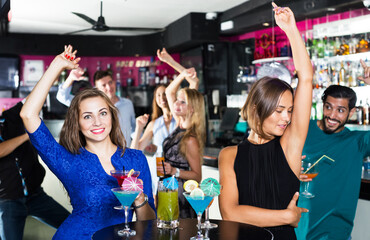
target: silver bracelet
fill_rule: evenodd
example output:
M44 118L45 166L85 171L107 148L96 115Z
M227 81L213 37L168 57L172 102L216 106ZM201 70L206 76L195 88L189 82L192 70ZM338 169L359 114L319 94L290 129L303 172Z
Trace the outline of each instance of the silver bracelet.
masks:
M133 207L136 209L143 207L148 201L148 197L144 192L144 201L140 204L136 206L133 204Z

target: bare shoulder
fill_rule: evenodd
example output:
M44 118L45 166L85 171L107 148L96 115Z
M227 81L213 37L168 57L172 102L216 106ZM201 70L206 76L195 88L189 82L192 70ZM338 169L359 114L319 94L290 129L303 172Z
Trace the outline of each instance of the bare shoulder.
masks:
M229 146L224 148L220 151L218 159L219 163L219 166L221 166L225 164L229 164L230 162L234 162L236 157L237 151L238 146Z

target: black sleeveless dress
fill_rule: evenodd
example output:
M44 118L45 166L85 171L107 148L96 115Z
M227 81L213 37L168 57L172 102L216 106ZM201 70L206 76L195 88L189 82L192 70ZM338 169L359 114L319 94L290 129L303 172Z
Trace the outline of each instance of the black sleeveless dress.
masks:
M166 162L170 163L172 167L178 168L182 170L188 171L190 170L190 166L187 160L180 152L180 142L186 130L179 127L177 127L168 137L164 139L163 146L165 161ZM183 185L186 180L177 177L179 187L178 188L179 212L179 218L196 218L196 213L188 202L183 195L184 190Z
M267 209L286 209L294 194L299 191L299 180L290 168L286 159L280 143L280 137L277 137L266 144L252 144L247 139L238 145L237 155L236 156L234 166L239 194L239 204L259 207ZM270 227L265 229L270 230L274 235L275 240L285 239L292 240L296 239L294 228L287 225L286 226Z

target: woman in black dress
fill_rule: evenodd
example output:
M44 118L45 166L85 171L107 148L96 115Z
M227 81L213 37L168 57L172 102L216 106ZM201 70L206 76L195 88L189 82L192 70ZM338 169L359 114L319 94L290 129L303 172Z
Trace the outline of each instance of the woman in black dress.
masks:
M301 155L308 129L312 96L312 87L313 71L310 60L296 25L293 12L288 8L280 8L273 3L276 23L286 34L291 44L294 65L298 73L299 80L293 103L293 91L289 84L276 78L265 77L257 81L252 87L242 111L243 117L248 121L251 131L247 139L237 146L227 147L220 152L219 159L220 182L223 187L220 197L220 209L223 219L241 222L268 228L274 235L275 239L296 239L294 229L298 224L302 212L308 211L296 206L299 194L299 177L301 165Z

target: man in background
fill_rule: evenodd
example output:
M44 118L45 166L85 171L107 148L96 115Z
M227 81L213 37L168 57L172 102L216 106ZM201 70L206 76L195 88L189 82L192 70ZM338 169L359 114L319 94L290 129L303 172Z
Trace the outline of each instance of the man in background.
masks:
M135 129L136 124L134 108L132 101L126 98L121 97L116 95L116 81L112 78L111 71L108 70L104 71L97 71L94 75L94 83L96 88L104 92L110 99L114 105L118 108L119 112L119 118L121 129L124 135L126 142L126 146L129 147L131 143L131 134ZM67 106L69 106L74 96L71 93L72 84L75 80L79 81L83 78L82 76L84 72L82 69L76 69L72 70L66 81L59 87L58 92L56 97L58 101L62 103Z
M20 102L13 107L3 112L1 118L5 119L3 128L1 132L2 140L0 140L0 236L2 240L22 240L25 223L27 216L31 216L57 229L70 214L67 210L44 192L41 186L45 175L45 170L38 160L38 155L36 151L29 141L28 134L25 132L22 120L19 114L24 103Z
M311 198L306 198L301 195L298 205L300 207L309 209L308 213L303 214L296 230L298 240L312 240L325 239L346 240L350 239L360 190L361 176L363 159L370 154L370 131L351 131L344 126L348 119L355 113L356 93L350 88L337 85L331 85L324 92L322 97L323 103L323 119L318 121L314 120L310 121L309 129L304 148L302 153L315 162L322 157L322 160L317 164L318 168L318 175L313 180L301 177L301 181L310 181L310 191L314 193L315 197ZM362 61L365 72L363 79L368 85L370 82L370 68Z

